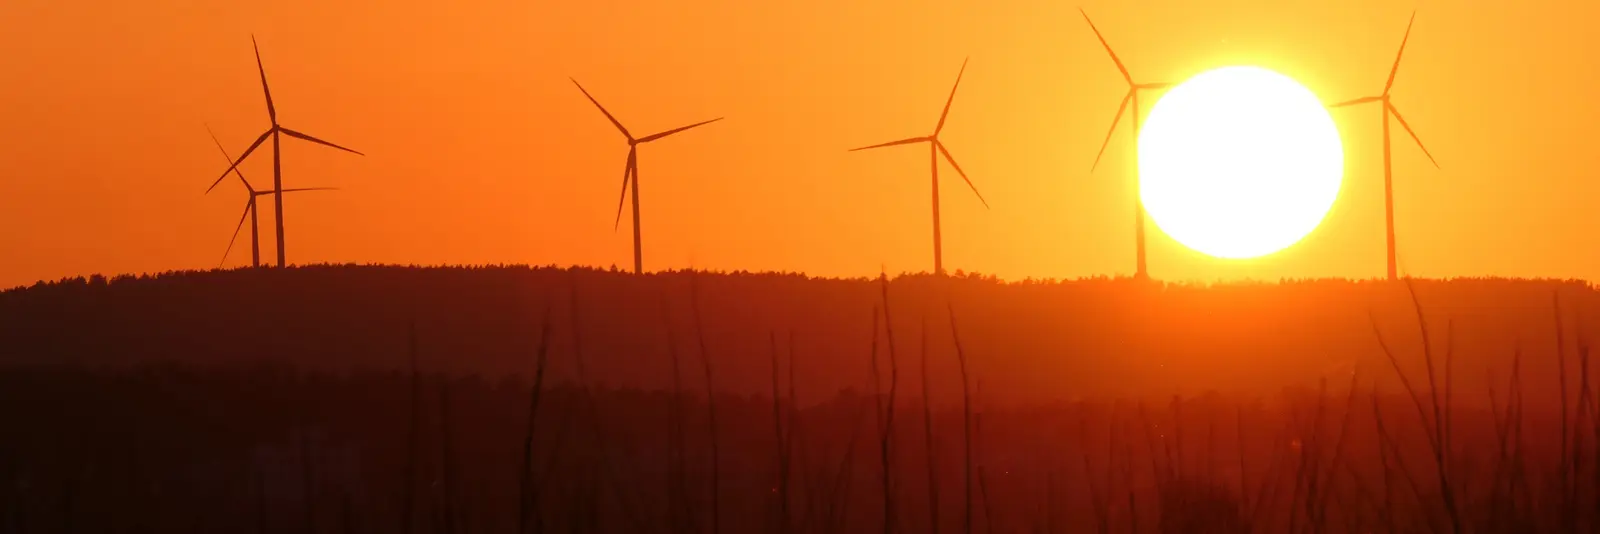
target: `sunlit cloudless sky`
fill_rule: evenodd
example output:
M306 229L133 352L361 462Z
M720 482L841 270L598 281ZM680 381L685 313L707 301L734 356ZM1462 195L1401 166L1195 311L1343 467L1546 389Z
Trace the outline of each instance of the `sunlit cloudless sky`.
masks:
M721 0L552 2L516 0L422 1L6 0L0 6L0 197L0 287L76 275L215 268L246 200L236 182L202 194L227 165L205 133L207 123L235 155L269 126L249 42L256 35L283 125L363 151L364 158L285 138L284 187L333 186L341 191L290 196L285 203L290 262L497 263L632 265L629 218L612 231L627 144L567 79L574 76L637 135L725 115L724 120L640 148L645 267L798 271L830 277L932 269L928 151L920 146L850 153L848 148L930 133L963 58L971 57L942 139L993 207L986 211L948 166L940 169L945 266L1013 279L1131 274L1133 267L1133 138L1121 125L1098 172L1088 171L1126 86L1071 2L848 1L768 2ZM1595 137L1600 39L1586 24L1600 18L1600 6L1582 2L1192 1L1084 2L1083 6L1140 81L1177 81L1221 65L1256 64L1295 77L1328 103L1380 92L1412 9L1419 12L1393 91L1394 102L1442 166L1436 170L1396 126L1393 152L1399 256L1404 271L1421 276L1600 277ZM1332 111L1345 143L1346 171L1340 198L1317 231L1287 250L1255 260L1215 260L1185 249L1150 225L1151 276L1178 280L1382 276L1384 267L1380 110L1366 106ZM259 188L270 188L271 152L263 151L241 168ZM272 210L262 202L263 261L272 259ZM227 264L248 263L248 227Z

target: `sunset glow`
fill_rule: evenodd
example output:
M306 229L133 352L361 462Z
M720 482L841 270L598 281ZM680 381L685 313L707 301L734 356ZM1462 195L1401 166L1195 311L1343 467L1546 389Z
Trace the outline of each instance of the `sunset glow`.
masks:
M645 268L800 271L823 277L933 270L927 147L856 155L847 149L931 131L963 58L972 58L942 138L993 208L977 203L952 168L941 168L944 267L1006 279L1129 276L1134 272L1135 152L1127 115L1094 173L1092 165L1128 85L1078 11L1089 13L1137 82L1176 82L1223 65L1258 65L1292 77L1329 103L1382 93L1413 6L1232 0L1214 5L1180 1L984 4L941 2L754 4L704 1L547 4L493 0L464 5L401 3L375 7L310 1L141 5L97 0L0 2L0 66L0 185L0 227L33 229L0 233L0 286L68 276L214 268L235 230L246 193L234 182L203 192L226 168L205 127L236 157L269 125L250 36L255 35L283 125L367 153L364 158L286 138L283 148L284 187L339 187L341 192L285 197L289 263L499 264L633 266L631 221L615 222L626 149L616 130L571 83L578 78L629 128L644 135L723 115L722 122L640 149ZM1600 73L1571 65L1563 55L1600 52L1600 38L1583 23L1600 16L1600 5L1537 3L1516 11L1471 3L1421 13L1390 95L1442 166L1436 169L1397 123L1392 124L1396 243L1410 273L1421 276L1600 277L1600 248L1580 246L1600 225L1587 201L1600 194L1588 168L1600 100L1589 97ZM1347 156L1340 200L1313 233L1286 250L1246 262L1214 261L1148 227L1149 275L1160 280L1385 276L1382 110L1362 105L1333 111ZM269 145L240 166L257 189L271 187ZM262 209L263 261L275 261L275 209ZM1148 90L1139 101L1141 122L1164 93ZM236 245L226 266L249 266L251 257Z
M1600 336L1600 217L1595 216L1600 77L1600 2L1440 3L1151 0L1147 2L758 1L435 2L0 0L0 330L0 532L240 532L864 534L1015 532L1600 534L1600 370L1589 349Z

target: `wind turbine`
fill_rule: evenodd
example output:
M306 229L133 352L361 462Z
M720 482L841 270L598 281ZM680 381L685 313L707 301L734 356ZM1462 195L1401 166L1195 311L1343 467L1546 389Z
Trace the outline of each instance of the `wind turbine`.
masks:
M280 136L285 135L359 155L365 154L279 125L277 114L264 71L255 38L252 35L252 43L261 80L271 126L254 141L207 190L208 193L270 137L273 145L273 192L286 191L282 187ZM277 254L277 267L286 267L284 217L282 195L274 195Z
M225 264L228 255L247 216L251 220L251 231L252 267L260 267L257 201L257 197L279 193L314 191L328 191L337 189L327 187L290 189L279 191L257 191L252 187L239 170L235 168L234 173L248 193L248 198L240 220L219 265ZM226 161L233 161L216 137L207 126L208 131Z
M614 227L614 231L619 228L623 204L628 194L631 178L632 194L632 207L634 270L635 274L642 274L642 245L637 154L638 146L656 140L703 125L722 120L721 117L688 125L635 139L628 130L573 78L569 78L592 103L596 106L627 140L629 146Z
M1131 120L1135 151L1136 153L1140 129L1139 90L1160 90L1173 86L1172 82L1136 83L1127 69L1083 9L1079 8L1080 12L1120 72L1128 88L1093 164L1091 168L1091 173L1096 169L1124 113L1131 103L1132 107ZM1136 173L1134 181L1135 185L1134 203L1136 250L1136 268L1135 277L1139 279L1147 279L1145 236L1145 215L1139 190L1139 181Z
M938 137L943 128L966 65L968 60L964 60L946 103L933 131L930 135L903 139L874 145L851 149L855 151L927 142L930 146L930 159L932 198L933 244L935 274L940 275L944 273L942 265L942 249L938 165L941 154L968 185L986 209L990 208L985 200Z
M1438 164L1405 120L1398 109L1391 102L1391 91L1415 17L1415 10L1412 14L1398 52L1383 90L1379 95L1358 98L1335 104L1329 107L1337 108L1369 103L1381 103L1384 179L1386 238L1387 258L1387 276L1390 281L1398 278L1394 224L1391 155L1391 141L1389 121L1391 115L1402 126L1434 166L1438 169Z

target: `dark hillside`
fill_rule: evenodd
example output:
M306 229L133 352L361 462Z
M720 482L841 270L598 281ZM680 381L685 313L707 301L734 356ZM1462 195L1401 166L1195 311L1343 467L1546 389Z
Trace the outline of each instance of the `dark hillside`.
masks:
M744 394L766 391L770 334L794 338L801 389L822 392L865 386L873 310L882 298L877 280L810 279L800 275L668 272L642 276L597 270L514 267L414 267L348 265L162 274L154 276L63 280L0 292L0 358L12 363L67 362L104 365L173 361L195 364L284 363L321 369L398 368L404 364L406 324L416 319L425 368L492 377L529 373L540 320L548 312L553 319L553 372L562 379L574 376L570 303L577 302L591 379L614 386L658 389L667 386L669 326L686 364L698 366L690 280L697 280L707 343L721 389ZM910 276L893 279L889 295L897 350L910 362L925 320L937 393L957 391L948 309L954 310L977 377L991 401L1206 391L1269 391L1359 369L1383 381L1394 377L1372 331L1374 319L1411 372L1423 372L1415 318L1403 283L1323 281L1197 286L1144 284L1128 280L1005 283L979 277ZM1453 325L1457 381L1480 398L1490 369L1504 372L1519 342L1528 360L1529 381L1554 379L1554 295L1560 293L1571 350L1580 342L1578 323L1595 317L1596 292L1582 282L1462 279L1414 282L1441 356ZM906 371L904 387L917 388L916 372Z
M700 532L712 521L724 532L877 532L892 517L898 532L964 532L969 517L985 532L1584 532L1600 524L1600 422L1587 353L1596 294L1583 283L1503 280L1415 281L1428 322L1444 400L1434 412L1408 285L1333 281L1193 287L1117 280L1005 283L974 277L903 277L887 283L894 342L877 356L898 358L898 395L892 411L869 382L874 308L882 305L884 283L770 274L665 273L643 276L593 270L316 266L65 281L0 292L0 416L12 431L0 440L0 532ZM953 310L977 386L970 413L963 410L949 314ZM556 384L534 389L528 378L547 317ZM719 393L705 396L693 302L698 302ZM1380 350L1374 322L1425 399L1412 403ZM409 376L407 332L415 321L423 374ZM671 346L684 360L684 394L672 392ZM925 349L935 406L921 397ZM1510 380L1510 361L1520 348L1522 380ZM1555 359L1559 315L1566 357ZM574 383L581 354L590 383Z

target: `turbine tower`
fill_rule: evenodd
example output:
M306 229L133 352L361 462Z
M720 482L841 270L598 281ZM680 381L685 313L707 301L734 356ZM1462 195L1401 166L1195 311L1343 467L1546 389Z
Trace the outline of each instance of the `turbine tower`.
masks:
M1433 165L1438 169L1438 164L1391 101L1391 91L1415 17L1415 10L1412 14L1387 80L1380 95L1357 98L1335 104L1330 108L1337 108L1370 103L1381 103L1384 180L1387 268L1387 278L1392 281L1398 279L1393 204L1391 152L1391 140L1389 118L1393 117L1414 141Z
M931 179L934 267L935 275L944 275L942 264L942 246L938 168L941 155L956 170L987 210L989 206L985 200L938 137L944 126L967 62L965 58L942 112L931 134L926 136L908 138L889 142L851 149L850 152L901 145L929 143Z
M723 116L635 139L624 126L574 79L569 78L577 86L587 99L593 103L626 139L629 147L626 159L625 168L614 227L614 231L619 228L623 204L627 198L631 180L634 266L634 274L642 274L642 246L638 166L637 161L637 151L639 145L664 138L700 126L722 120Z
M1128 88L1093 164L1090 172L1095 171L1124 113L1131 103L1132 107L1132 130L1136 155L1140 128L1139 91L1164 89L1174 85L1169 82L1137 83L1084 10L1079 8L1082 15L1120 72ZM1135 220L1136 264L1135 278L1140 279L1147 279L1145 235L1145 215L1139 189L1139 179L1136 171L1134 181L1135 186L1134 203Z
M270 137L273 145L273 183L272 192L285 191L282 185L280 136L285 135L352 153L358 155L365 155L360 152L284 127L279 124L276 111L254 36L252 36L252 43L265 98L270 124L270 128L259 136L221 175L207 190L208 193ZM286 267L284 217L282 195L274 195L277 255L277 267Z
M218 266L224 265L246 217L250 218L252 231L251 235L252 267L260 267L257 201L257 197L279 193L314 191L331 191L337 188L320 187L314 188L298 188L279 191L257 191L252 187L239 170L232 170L248 193L247 200L244 211L226 250ZM233 161L216 137L207 125L208 132L226 161Z

